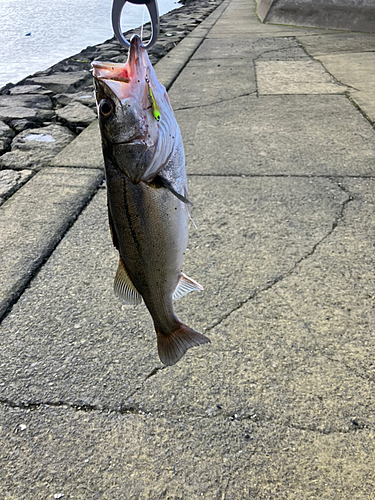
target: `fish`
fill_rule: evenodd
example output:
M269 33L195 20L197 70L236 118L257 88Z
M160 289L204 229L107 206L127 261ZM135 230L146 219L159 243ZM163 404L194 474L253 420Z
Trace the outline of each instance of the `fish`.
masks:
M144 302L153 320L156 335L159 358L164 365L170 366L179 361L189 348L211 342L208 338L185 324L174 313L172 300L177 299L194 290L204 290L200 284L182 272L188 237L188 225L191 203L188 198L184 151L180 130L173 112L166 90L158 80L147 53L139 37L135 35L131 38L127 63L117 63L96 61L92 62L95 91L105 169L109 225L113 243L119 254L119 263L114 282L114 291L125 303L136 305Z

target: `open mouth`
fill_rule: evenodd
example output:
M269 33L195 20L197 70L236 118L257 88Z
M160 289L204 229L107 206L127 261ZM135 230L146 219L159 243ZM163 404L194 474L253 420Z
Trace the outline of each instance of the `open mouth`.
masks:
M130 77L127 69L123 63L112 63L96 61L92 61L93 72L93 76L99 80L105 80L116 81L124 83L130 83Z

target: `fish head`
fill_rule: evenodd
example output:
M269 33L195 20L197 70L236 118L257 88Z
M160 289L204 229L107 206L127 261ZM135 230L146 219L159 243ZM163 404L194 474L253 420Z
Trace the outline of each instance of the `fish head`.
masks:
M131 182L151 181L168 162L173 152L176 138L179 134L179 129L172 110L166 90L157 79L146 50L143 46L139 36L135 35L131 39L127 63L92 62L98 115L102 139L104 156L110 158L111 162L124 173Z

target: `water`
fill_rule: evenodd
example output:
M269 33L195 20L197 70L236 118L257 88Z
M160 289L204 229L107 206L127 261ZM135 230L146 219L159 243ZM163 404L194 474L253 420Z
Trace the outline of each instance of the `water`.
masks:
M0 15L2 22L0 33L0 88L9 82L16 82L33 73L47 68L63 59L81 51L88 46L100 43L113 36L111 21L112 0L0 0ZM123 10L121 24L123 32L141 25L144 10L143 6L127 3ZM161 15L180 6L176 0L158 0L159 11ZM149 21L147 8L144 18L145 23ZM29 32L31 36L24 36Z

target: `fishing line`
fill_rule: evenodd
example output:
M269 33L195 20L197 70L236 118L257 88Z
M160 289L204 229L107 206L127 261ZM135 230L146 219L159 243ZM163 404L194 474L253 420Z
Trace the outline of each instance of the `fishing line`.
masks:
M143 44L143 31L144 19L146 7L145 3L143 6L143 13L142 17L141 32L140 37Z

